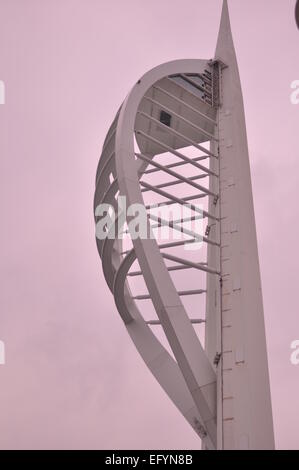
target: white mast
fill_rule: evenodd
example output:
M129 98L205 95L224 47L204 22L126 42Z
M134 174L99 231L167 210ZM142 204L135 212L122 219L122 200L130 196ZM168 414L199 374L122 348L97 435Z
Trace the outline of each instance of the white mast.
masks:
M222 64L220 76L220 105L218 109L220 172L220 182L219 186L221 219L220 228L221 249L220 253L221 289L220 316L213 326L214 331L207 325L206 333L208 346L210 341L222 355L218 367L218 415L217 419L218 435L217 447L225 449L274 449L274 438L267 355L262 295L253 201L245 120L242 93L238 68L231 30L227 0L224 0L220 27L215 57ZM209 252L208 264L213 262L215 257L215 249L211 248ZM210 302L214 292L209 290Z

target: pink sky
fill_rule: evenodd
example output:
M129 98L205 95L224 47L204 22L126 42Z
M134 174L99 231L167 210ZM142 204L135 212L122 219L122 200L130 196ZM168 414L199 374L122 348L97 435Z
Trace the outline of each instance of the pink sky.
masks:
M171 403L142 362L123 326L103 277L95 243L92 206L96 168L105 134L122 100L143 73L162 62L183 58L211 58L214 53L222 0L150 0L25 0L0 0L0 78L6 84L6 104L0 106L1 223L1 266L0 339L6 343L6 366L0 366L0 448L200 448L198 438ZM294 22L294 0L230 0L231 21L239 63L245 103L259 245L277 448L299 448L299 367L290 364L290 343L299 338L298 301L298 248L299 230L297 202L298 198L298 138L299 106L290 104L291 82L299 78L298 55L299 33Z

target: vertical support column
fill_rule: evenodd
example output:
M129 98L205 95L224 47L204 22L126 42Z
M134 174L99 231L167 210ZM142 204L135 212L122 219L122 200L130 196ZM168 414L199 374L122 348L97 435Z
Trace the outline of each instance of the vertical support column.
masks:
M221 451L223 438L222 434L222 416L223 412L222 389L222 329L221 306L221 294L222 284L221 280L218 276L207 274L206 318L205 341L205 348L209 359L214 368L217 379L217 449ZM215 215L220 221L220 222L210 222L209 236L214 240L220 241L221 234L221 213L220 198L216 199L210 196L209 199L209 212ZM216 109L219 106L220 84L219 78L220 66L216 61L211 64L212 79L213 99L213 104ZM207 253L207 261L209 266L214 266L221 273L220 247L208 244ZM209 189L220 196L220 177L211 176L209 179ZM210 161L210 169L214 171L217 175L220 175L220 159L211 158ZM217 141L211 141L211 151L219 157L219 146ZM218 141L219 137L219 113L217 113L217 126L215 126L215 136Z
M274 449L274 439L264 319L255 222L244 109L240 79L230 24L227 0L224 0L220 27L215 56L216 60L228 67L221 69L221 88L219 116L220 186L221 233L222 316L222 331L223 419L223 449L248 450Z
M234 270L232 266L233 259L233 253L236 247L231 238L232 228L235 210L234 207L234 180L230 173L231 162L230 161L233 144L229 130L229 119L231 112L222 98L222 87L221 85L221 106L218 112L220 167L220 205L221 209L220 242L221 246L220 251L221 277L222 284L221 293L221 314L222 322L221 326L222 348L221 366L222 384L222 423L218 423L222 428L222 443L223 449L234 449L234 393L232 384L233 378L233 371L232 367L233 357L233 336L232 313L233 291L232 287ZM222 72L221 69L220 81L222 86Z

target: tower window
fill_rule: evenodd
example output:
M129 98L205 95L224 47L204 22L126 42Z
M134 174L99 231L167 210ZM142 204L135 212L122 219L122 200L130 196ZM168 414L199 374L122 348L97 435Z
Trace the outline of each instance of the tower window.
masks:
M161 123L169 127L171 127L171 122L172 116L168 113L162 110L161 109L160 115L160 119L159 119Z

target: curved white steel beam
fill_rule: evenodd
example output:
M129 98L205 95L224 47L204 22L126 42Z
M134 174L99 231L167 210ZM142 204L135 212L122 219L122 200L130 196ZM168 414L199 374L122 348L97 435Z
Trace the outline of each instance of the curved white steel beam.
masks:
M215 373L202 347L186 313L179 296L173 284L155 239L151 238L143 240L137 238L133 243L143 275L158 316L186 383L204 423L209 429L209 436L215 448L216 444L216 404L215 400L216 390L216 378ZM115 162L119 186L121 194L126 196L128 206L135 203L144 204L139 183L134 150L134 134L136 114L141 101L150 87L163 78L176 73L204 73L207 66L207 61L193 60L183 60L164 64L148 72L135 86L125 101L121 109L116 132L115 155ZM148 234L151 230L148 222Z

